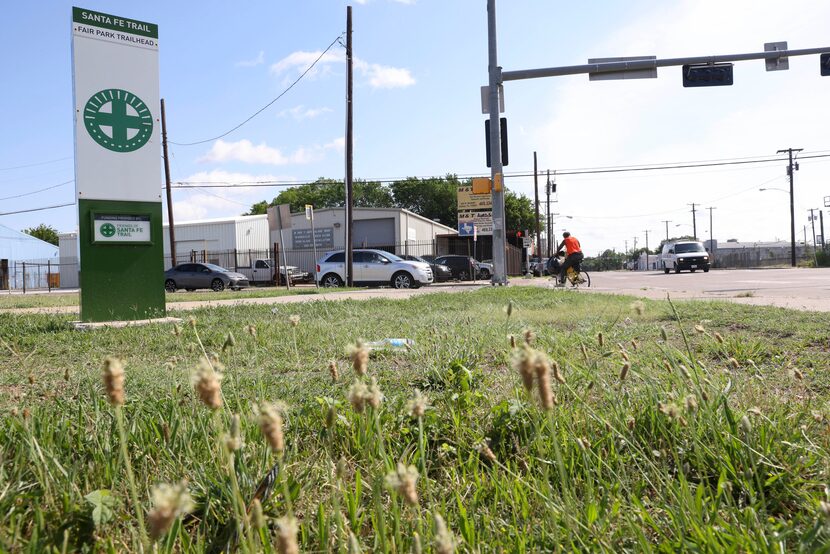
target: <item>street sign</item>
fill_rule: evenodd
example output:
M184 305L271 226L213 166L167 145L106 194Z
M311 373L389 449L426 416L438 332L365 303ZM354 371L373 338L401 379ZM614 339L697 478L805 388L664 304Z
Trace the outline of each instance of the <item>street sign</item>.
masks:
M641 79L648 78L657 78L657 70L655 66L651 68L624 70L623 71L589 72L589 81L616 80ZM644 61L651 60L656 60L656 56L637 56L633 57L592 58L588 60L588 64L598 64L614 62Z
M789 69L788 57L786 56L770 59L765 59L766 71L786 70ZM764 51L784 51L788 50L787 41L783 41L781 42L764 43Z
M83 322L146 319L165 316L164 279L160 153L158 28L155 24L75 7L71 13L75 172L75 183L78 208L80 264L80 318Z
M824 198L823 196L824 206L825 207L830 207L830 196L825 196Z
M715 64L688 64L682 66L683 87L730 86L733 84L733 63L717 63Z
M309 220L313 219L313 205L309 204L305 204L305 216L307 220Z
M532 245L532 240L531 238L526 236L527 237L523 237L523 247L526 248L530 248Z
M474 224L470 222L463 223L458 223L458 235L462 237L473 236L475 228Z
M490 86L481 86L481 104L482 114L489 114ZM499 105L499 113L505 113L504 93L504 89L503 85L498 85Z
M462 224L476 225L476 235L491 235L493 226L492 215L492 196L490 193L478 194L474 193L472 185L459 185L457 189L457 200L459 236L473 236L473 231L471 226L468 233L466 227L462 230Z

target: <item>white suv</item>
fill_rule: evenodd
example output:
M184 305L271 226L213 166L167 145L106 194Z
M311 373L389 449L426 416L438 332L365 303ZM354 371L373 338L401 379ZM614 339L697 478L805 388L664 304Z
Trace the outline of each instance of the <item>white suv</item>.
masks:
M404 260L395 255L382 250L356 249L353 252L353 281L355 286L382 286L387 285L398 289L415 288L433 283L433 275L430 265L426 263ZM317 263L317 273L320 285L326 287L341 287L346 280L345 275L345 251L327 252Z
M688 270L694 272L698 269L708 272L710 268L710 262L709 255L702 243L698 241L686 241L668 242L664 244L661 259L663 270L667 275L672 269L676 273L680 273L681 270Z

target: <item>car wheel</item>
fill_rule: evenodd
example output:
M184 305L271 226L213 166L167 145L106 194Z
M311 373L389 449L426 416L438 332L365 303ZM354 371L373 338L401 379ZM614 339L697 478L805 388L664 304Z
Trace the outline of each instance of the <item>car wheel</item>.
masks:
M670 272L669 268L665 266L664 267L664 273L667 274Z
M392 287L399 289L404 289L415 288L414 281L411 275L406 272L402 271L393 275L391 282Z
M463 271L458 274L458 279L461 281L465 281L469 279L468 274L466 271Z
M176 282L171 279L167 279L165 282L165 290L168 292L176 292L177 288L176 284L174 283Z
M211 285L211 289L216 292L220 292L224 290L225 286L224 282L220 279L216 278L212 281Z
M490 270L484 269L482 270L481 271L481 279L482 279L486 280L491 278L491 275L489 271Z
M674 272L677 274L681 273L680 272L680 267L677 265L675 265L674 268Z
M709 268L705 268L703 269L704 273L708 273L709 272Z
M328 273L321 280L322 286L330 288L341 287L343 286L343 282L341 278L337 275L332 273Z
M696 271L696 269L690 269L691 274L692 273L695 273Z

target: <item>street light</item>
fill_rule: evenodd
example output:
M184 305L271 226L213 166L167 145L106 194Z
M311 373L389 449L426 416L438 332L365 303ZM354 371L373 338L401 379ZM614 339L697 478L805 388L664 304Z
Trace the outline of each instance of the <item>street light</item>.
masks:
M789 191L785 189L772 187L768 187L766 188L759 188L759 191L764 191L773 190L789 193Z

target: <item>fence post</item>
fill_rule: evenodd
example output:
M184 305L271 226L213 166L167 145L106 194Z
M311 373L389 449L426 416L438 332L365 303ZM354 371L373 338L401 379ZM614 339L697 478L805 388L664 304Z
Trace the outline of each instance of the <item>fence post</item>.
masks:
M234 259L234 271L237 271L238 273L238 253L236 247L233 251Z
M23 270L23 292L25 295L26 291L26 262L22 262Z
M51 261L47 259L47 279L48 291L51 292Z
M281 275L280 273L281 267L279 259L279 250L280 246L276 241L274 244L275 262L276 266L275 277L276 285L277 287L281 286Z

